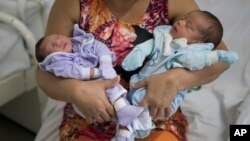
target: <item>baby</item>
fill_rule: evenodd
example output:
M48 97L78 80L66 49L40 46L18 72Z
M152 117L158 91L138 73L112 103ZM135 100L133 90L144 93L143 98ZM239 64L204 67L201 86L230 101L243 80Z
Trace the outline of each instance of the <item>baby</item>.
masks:
M198 70L217 62L223 62L229 64L231 64L238 60L238 55L234 52L229 52L221 50L211 50L220 43L223 35L223 28L219 20L212 14L206 11L200 11L196 10L187 14L173 24L173 26L169 26L165 25L156 27L153 33L154 38L146 41L138 45L127 55L122 64L122 66L125 70L130 71L134 70L143 65L145 59L147 58L147 60L140 72L132 76L129 83L135 83L151 75L161 73L173 68L182 67L192 70ZM123 131L131 135L131 138L137 137L140 138L146 137L155 126L153 123L148 109L145 109L143 113L139 117L134 120L127 130ZM145 96L146 92L146 88L142 88L138 89L131 89L128 94L128 97L131 103L138 106L139 104ZM168 111L171 116L177 109L187 94L187 89L182 91L178 92L172 102L172 110ZM166 116L162 115L162 119Z
M106 79L112 79L117 76L116 72L113 67L112 63L115 59L114 53L110 51L108 47L103 43L95 39L92 34L86 33L80 29L78 25L75 25L74 28L73 37L69 38L65 36L56 34L48 35L42 38L37 42L36 47L36 57L39 63L40 68L47 71L51 72L57 76L65 78L72 78L82 80L91 80L99 78ZM116 111L117 118L119 125L125 127L130 124L131 124L133 120L143 112L144 108L136 106L130 105L126 98L127 90L123 88L120 84L117 84L112 88L107 89L106 92L108 98L110 102L114 107ZM74 104L73 106L76 112L83 117L84 116L78 109Z

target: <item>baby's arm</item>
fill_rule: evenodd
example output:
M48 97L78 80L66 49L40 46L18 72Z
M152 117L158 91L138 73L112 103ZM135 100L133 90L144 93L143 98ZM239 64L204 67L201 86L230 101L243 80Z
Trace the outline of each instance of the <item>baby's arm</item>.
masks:
M117 75L117 74L113 67L113 63L112 63L113 61L111 55L102 55L101 57L100 55L99 62L99 68L101 72L102 77L105 79L112 79L116 77Z
M101 74L101 76L105 79L112 79L116 77L117 75L116 71L114 70L113 63L114 62L116 58L114 52L113 52L103 43L97 40L95 40L96 53L98 57L99 61L99 67Z
M153 49L154 45L154 39L150 39L140 44L136 45L132 51L126 56L122 63L123 70L124 69L128 71L136 70L138 68L142 66L144 61L146 57L150 55Z
M65 59L64 57L64 60L56 59L51 59L45 62L39 63L40 68L43 70L49 71L59 77L67 78L71 78L81 80L89 80L93 79L100 78L101 75L99 70L98 68L88 67L84 67L81 65L76 63L69 59Z
M186 54L182 54L181 56L177 57L177 62L181 64L184 67L190 70L198 70L203 68L207 66L211 66L213 64L218 62L222 62L227 64L231 64L235 63L238 59L239 58L237 54L237 53L231 51L217 50L209 51L211 50L199 50L201 51L194 52L190 52Z

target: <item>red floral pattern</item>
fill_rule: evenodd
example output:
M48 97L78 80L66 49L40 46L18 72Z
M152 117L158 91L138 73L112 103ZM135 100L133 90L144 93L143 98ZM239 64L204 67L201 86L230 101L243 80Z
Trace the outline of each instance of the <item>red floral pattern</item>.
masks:
M148 30L151 34L156 26L165 24L169 24L167 13L167 0L151 0L147 10L143 17L136 22L132 24L123 22L115 17L109 10L105 5L102 0L81 0L81 18L80 25L85 31L90 32L94 34L95 38L100 40L107 44L110 48L116 54L117 60L115 64L120 65L125 56L133 49L134 45L134 41L136 40L137 36L133 27L133 25L137 25L142 28Z

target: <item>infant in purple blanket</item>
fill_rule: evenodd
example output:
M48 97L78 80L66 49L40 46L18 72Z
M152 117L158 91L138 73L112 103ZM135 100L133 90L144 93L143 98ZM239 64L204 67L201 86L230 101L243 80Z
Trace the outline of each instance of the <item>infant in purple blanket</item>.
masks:
M59 77L67 78L71 78L83 80L90 80L102 78L103 79L112 79L117 76L116 72L113 67L112 62L116 61L114 53L110 51L108 47L103 43L95 39L92 34L86 33L76 24L74 27L73 37L71 38L61 35L56 34L48 35L42 38L37 42L36 47L36 56L40 69L51 72ZM120 84L117 84L112 88L107 89L106 92L108 98L110 102L114 107L116 111L117 119L120 126L126 127L136 118L141 114L144 108L136 106L130 105L126 98L127 90L123 88ZM75 105L73 105L74 109L79 115L84 116L78 109Z

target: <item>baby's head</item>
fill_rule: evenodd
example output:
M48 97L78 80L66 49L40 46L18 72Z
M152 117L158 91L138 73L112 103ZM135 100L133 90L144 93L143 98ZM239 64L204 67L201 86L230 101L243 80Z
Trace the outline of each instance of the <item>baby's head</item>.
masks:
M69 53L73 51L72 44L70 38L66 36L57 34L53 34L42 37L36 44L36 58L38 62L42 62L46 56L47 56L51 53L56 52L69 52Z
M189 44L202 42L203 43L213 43L215 47L221 42L223 34L223 28L221 23L216 16L207 11L204 11L196 10L187 14L180 19L176 21L173 25L171 32L170 32L174 39L181 38L183 37L187 39L188 43Z

